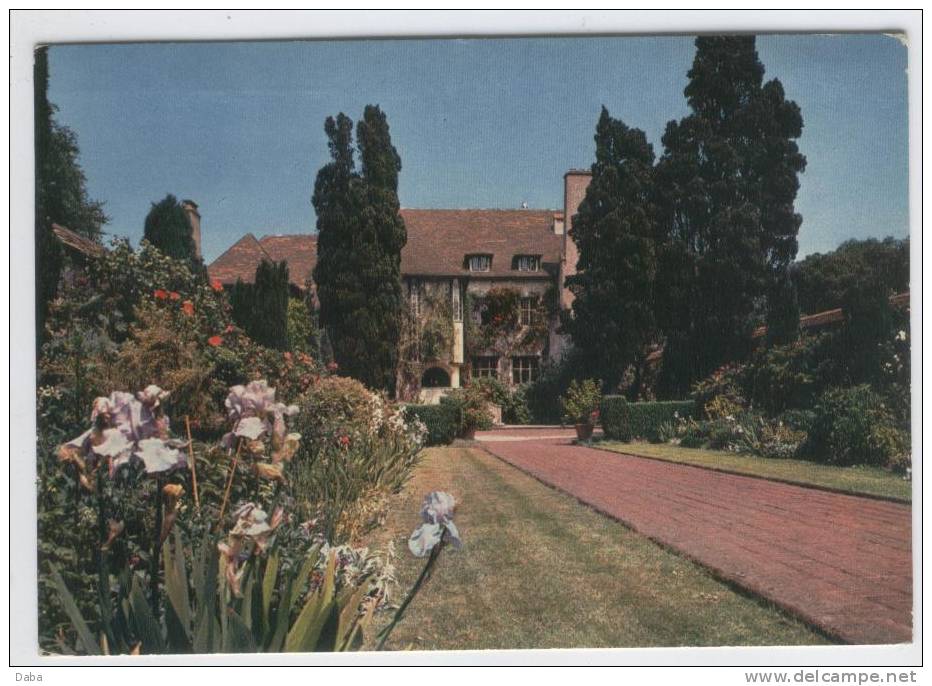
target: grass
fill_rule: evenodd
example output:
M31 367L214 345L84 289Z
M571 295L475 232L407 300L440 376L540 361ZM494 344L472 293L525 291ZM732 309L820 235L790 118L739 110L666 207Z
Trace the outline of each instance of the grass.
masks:
M431 448L406 489L397 496L384 527L368 543L379 547L393 539L398 551L397 570L400 594L407 592L425 563L411 556L405 540L419 522L418 510L425 494L432 490L447 490L458 499L455 521L465 544L461 551L443 550L433 576L415 599L385 649L478 649L825 644L828 640L768 604L734 591L699 567L474 447ZM381 616L378 629L389 622L390 613Z
M626 443L615 441L601 441L595 446L617 452L680 463L713 468L748 475L782 480L802 485L818 486L856 494L888 497L911 503L911 482L904 480L901 476L877 467L842 467L792 459L770 459L718 450L686 448L669 444L654 444L643 442Z

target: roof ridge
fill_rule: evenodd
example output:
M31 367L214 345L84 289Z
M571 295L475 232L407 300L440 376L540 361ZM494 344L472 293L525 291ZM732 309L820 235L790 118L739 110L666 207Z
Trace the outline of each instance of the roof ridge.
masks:
M563 212L563 209L541 208L431 208L409 207L401 207L400 211L419 211L442 212L517 212L524 213L537 212L544 213Z

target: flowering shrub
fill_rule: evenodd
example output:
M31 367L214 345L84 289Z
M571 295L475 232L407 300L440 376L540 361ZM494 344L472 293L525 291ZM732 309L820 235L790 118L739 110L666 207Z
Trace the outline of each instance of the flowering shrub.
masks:
M492 417L486 393L479 384L471 384L465 388L453 390L440 400L447 405L460 417L459 435L468 434L477 430L489 430L492 426Z

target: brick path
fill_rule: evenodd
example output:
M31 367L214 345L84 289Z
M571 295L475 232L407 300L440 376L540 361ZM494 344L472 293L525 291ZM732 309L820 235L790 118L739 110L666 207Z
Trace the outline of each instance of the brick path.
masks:
M899 643L912 641L911 511L908 505L839 494L576 446L567 437L498 441L493 431L482 436L484 447L494 455L634 528L639 532L711 569L716 575L768 599L844 641L861 644Z

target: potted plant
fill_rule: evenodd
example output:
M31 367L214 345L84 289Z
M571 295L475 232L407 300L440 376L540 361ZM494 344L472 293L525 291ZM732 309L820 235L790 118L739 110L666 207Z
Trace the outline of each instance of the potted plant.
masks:
M477 384L473 384L460 391L456 391L448 396L451 400L459 405L461 420L461 437L468 440L474 439L477 430L487 430L492 428L492 419L488 402L483 391Z
M590 440L595 424L598 420L601 400L600 382L591 379L587 379L581 382L572 381L566 393L562 398L563 409L567 419L575 425L578 440Z

